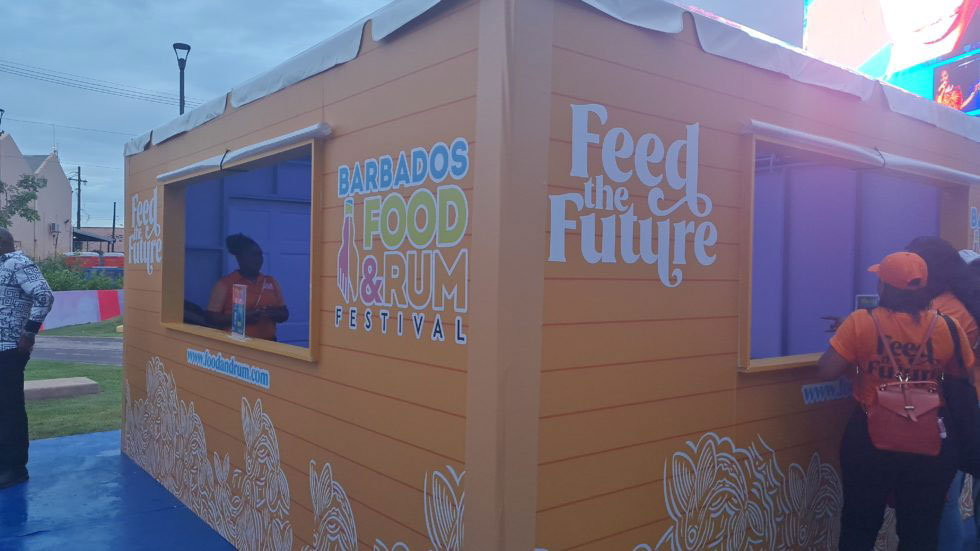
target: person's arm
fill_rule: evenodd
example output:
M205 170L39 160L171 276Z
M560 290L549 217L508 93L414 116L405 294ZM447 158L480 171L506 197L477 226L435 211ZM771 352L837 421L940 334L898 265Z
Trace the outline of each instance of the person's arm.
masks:
M288 320L289 316L288 308L287 308L278 283L275 279L272 279L272 283L274 288L275 298L274 304L268 306L263 310L263 314L275 323L282 323Z
M823 354L818 362L817 378L824 380L833 380L838 378L852 365L831 346Z
M19 266L14 272L16 280L23 292L32 298L32 306L28 320L25 324L23 331L18 343L18 350L24 354L29 354L33 348L35 336L53 306L54 300L54 295L39 268L32 263Z
M855 319L858 313L852 313L838 326L834 335L830 340L830 345L818 361L817 377L822 380L833 380L845 373L847 369L856 363L856 345L860 340L857 334L858 325Z
M960 106L960 110L964 110L973 100L980 89L980 81L974 87L970 95L962 102Z
M213 287L205 314L206 320L211 327L220 329L231 326L232 316L229 314L225 314L225 303L227 295L227 288L223 282L219 281Z

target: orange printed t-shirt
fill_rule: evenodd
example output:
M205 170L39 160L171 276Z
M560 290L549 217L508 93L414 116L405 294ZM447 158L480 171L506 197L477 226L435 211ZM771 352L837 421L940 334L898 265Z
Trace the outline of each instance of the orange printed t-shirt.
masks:
M975 348L980 331L976 322L963 303L951 293L947 292L935 298L932 302L930 307L956 320L964 330L968 338L970 347Z
M909 373L909 381L939 380L944 373L952 373L955 365L953 341L946 323L942 318L937 319L932 335L925 344L926 350L919 362L909 368L909 364L915 357L931 321L938 314L931 311L920 314L917 322L911 314L893 312L883 308L876 308L873 312L881 327L882 335L878 336L870 313L866 310L858 310L849 315L831 339L830 344L837 353L850 363L857 366L856 374L852 374L854 385L854 398L866 409L874 405L876 398L875 388L879 383L898 380L885 347L890 346L901 371ZM964 365L971 365L975 362L971 347L961 346ZM954 318L954 325L960 335L961 343L967 343L967 336Z
M285 305L278 282L271 276L261 274L254 280L247 279L235 271L225 276L218 281L213 288L208 306L209 311L228 315L232 315L233 301L233 285L239 284L247 287L245 300L247 314L258 308L281 307ZM246 325L246 336L269 340L276 340L276 323L266 317L260 320ZM222 329L230 329L229 326Z
M935 298L930 307L956 320L963 329L968 338L970 348L976 349L978 338L980 338L980 329L977 324L976 321L966 308L964 304L951 293L947 292ZM973 365L972 369L975 375L975 380L980 380L980 377L976 377L980 372L980 365ZM965 377L967 374L956 373L956 376L960 376ZM980 388L977 389L978 400L980 400ZM970 364L966 364L967 369L971 368Z

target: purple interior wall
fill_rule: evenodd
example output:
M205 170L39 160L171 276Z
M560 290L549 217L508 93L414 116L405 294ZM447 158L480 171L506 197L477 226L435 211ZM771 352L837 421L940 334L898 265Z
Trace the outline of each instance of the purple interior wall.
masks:
M901 249L917 235L939 235L939 190L930 185L876 171L827 166L802 166L793 168L769 170L761 167L756 174L753 251L751 358L765 358L819 352L827 347L829 323L823 316L845 316L853 310L855 294L875 293L877 279L865 270L887 254Z

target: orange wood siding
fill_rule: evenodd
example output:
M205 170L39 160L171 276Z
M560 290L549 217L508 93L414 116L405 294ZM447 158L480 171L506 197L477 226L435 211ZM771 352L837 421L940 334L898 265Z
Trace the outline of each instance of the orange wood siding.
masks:
M711 198L714 208L708 218L718 227L717 262L707 267L692 261L690 248L682 284L672 289L661 284L655 264L586 264L578 250L580 227L566 232L566 263L545 262L544 317L542 341L539 490L536 544L550 550L626 550L644 542L654 547L671 523L665 507L664 478L673 455L708 431L733 438L736 446L751 446L760 436L772 449L784 473L791 463L807 467L814 452L826 463L836 465L838 441L851 406L849 399L805 406L800 386L814 382L811 367L757 374L738 374L739 323L748 309L741 299L742 262L750 247L743 237L751 179L744 129L751 118L975 173L980 172L977 144L889 111L879 91L866 103L854 97L798 83L780 75L707 54L701 50L688 15L684 31L674 36L633 27L602 15L579 2L559 1L556 6L552 78L552 138L549 159L548 194L582 192L582 180L568 176L571 163L571 104L601 104L608 109L608 121L600 127L593 118L589 131L601 133L620 126L635 136L655 132L666 144L683 137L685 124L700 123L700 157L698 190ZM647 189L635 176L621 185L627 187L632 201L645 204ZM944 226L960 227L965 213L943 208ZM588 146L589 167L602 166L599 145ZM662 183L668 200L682 197Z
M390 544L401 540L414 549L429 545L423 513L423 481L427 472L447 466L463 471L466 398L466 347L451 342L435 343L409 335L410 320L402 338L334 327L334 306L343 303L336 285L336 262L342 214L336 192L337 166L463 136L474 146L474 116L477 4L466 0L426 15L423 32L400 32L381 43L373 43L367 26L357 59L233 111L192 131L126 159L126 201L138 193L143 200L157 184L156 176L222 152L268 139L320 122L328 123L334 132L316 151L321 172L317 180L325 186L321 208L313 214L321 218L319 282L323 290L321 304L313 304L313 318L319 318L320 344L317 364L161 328L162 301L180 300L179 296L165 297L160 293L168 258L148 276L143 265L126 266L126 304L125 377L134 398L146 396L146 362L158 356L176 380L178 399L193 403L204 424L209 453L229 454L232 468L244 469L241 401L259 401L275 425L283 469L289 482L294 548L313 543L314 522L310 491L310 460L332 464L334 478L343 485L349 496L362 549L372 549L376 537ZM185 351L188 347L236 356L238 360L270 371L269 391L187 364ZM472 181L459 182L472 203Z

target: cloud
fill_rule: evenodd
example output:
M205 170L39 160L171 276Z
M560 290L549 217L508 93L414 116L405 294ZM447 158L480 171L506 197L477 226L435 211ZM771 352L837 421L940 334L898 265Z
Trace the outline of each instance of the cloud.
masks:
M162 92L177 94L178 75L172 42L186 42L192 46L186 72L186 96L198 100L208 100L287 59L386 4L389 0L281 0L277 2L240 0L233 3L186 0L155 1L143 0L0 2L0 59ZM0 108L7 110L1 127L11 134L25 154L46 154L56 144L65 170L73 173L78 163L88 184L82 191L83 225L111 225L113 200L122 207L124 177L122 147L129 138L125 135L21 122L29 120L137 135L176 117L178 107L112 96L0 73Z

